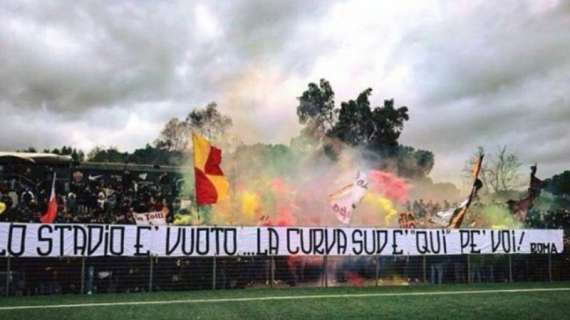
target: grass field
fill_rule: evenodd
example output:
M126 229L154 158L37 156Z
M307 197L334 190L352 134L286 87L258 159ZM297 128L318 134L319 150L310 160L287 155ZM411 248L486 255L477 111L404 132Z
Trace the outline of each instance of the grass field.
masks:
M123 319L306 319L478 319L570 319L570 282L556 283L534 283L430 286L309 289L260 289L122 294L102 294L90 296L71 295L67 296L7 297L0 298L0 319L59 319L102 319L106 320Z

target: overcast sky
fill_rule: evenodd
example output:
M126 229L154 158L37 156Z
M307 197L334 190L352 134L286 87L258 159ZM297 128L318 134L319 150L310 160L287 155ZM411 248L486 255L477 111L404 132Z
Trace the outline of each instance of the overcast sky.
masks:
M73 145L88 151L96 145L111 146L131 150L155 139L164 123L172 117L183 117L193 108L216 100L224 113L230 113L245 142L287 142L299 129L295 113L296 99L310 82L325 78L332 83L338 102L355 97L366 87L374 88L372 100L378 106L385 98L395 98L396 104L409 106L411 119L406 125L401 142L435 152L436 164L432 176L438 180L458 181L465 160L480 144L492 150L505 144L518 154L524 164L539 162L539 176L546 177L570 167L570 1L519 1L304 1L298 0L276 1L8 1L0 2L0 150L33 147L40 148Z

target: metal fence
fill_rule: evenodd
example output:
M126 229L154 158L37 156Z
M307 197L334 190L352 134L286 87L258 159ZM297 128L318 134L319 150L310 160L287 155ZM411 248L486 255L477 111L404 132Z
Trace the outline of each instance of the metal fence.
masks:
M388 257L368 256L364 257L312 256L280 256L272 257L264 256L223 258L219 257L200 258L126 257L67 258L0 258L0 294L11 296L54 294L82 294L210 289L251 288L316 287L403 285L457 283L550 281L570 281L570 256L567 245L563 254L551 255L471 255Z

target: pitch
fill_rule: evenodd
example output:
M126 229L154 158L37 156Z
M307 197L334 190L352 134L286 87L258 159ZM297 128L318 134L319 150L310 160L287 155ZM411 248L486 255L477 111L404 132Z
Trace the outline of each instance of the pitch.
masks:
M570 282L552 283L527 283L505 284L427 286L393 287L288 289L261 289L125 294L103 294L91 296L48 296L0 298L0 319L7 319L105 319L221 319L329 319L336 318L425 319L524 319L565 318L570 312Z

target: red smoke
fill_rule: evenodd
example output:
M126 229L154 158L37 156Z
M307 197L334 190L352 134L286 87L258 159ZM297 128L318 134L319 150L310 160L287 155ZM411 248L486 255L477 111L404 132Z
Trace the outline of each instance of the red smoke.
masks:
M286 183L284 179L280 177L276 177L271 181L271 185L272 191L276 194L286 196L288 196L293 193L293 191L291 187Z
M409 187L405 180L398 177L388 172L381 171L377 170L371 170L368 175L369 179L369 187L371 191L382 194L391 200L396 201L402 203L406 201L408 197L408 191Z
M277 215L274 220L275 222L275 226L290 226L295 224L296 220L294 216L292 215L291 210L287 207L279 207L281 208L277 208Z
M346 278L348 282L351 286L360 287L362 287L364 284L364 279L355 272L349 271L348 270L345 274Z
M277 215L274 217L270 217L265 215L260 217L259 224L261 226L276 226L280 227L287 226L291 226L295 224L296 220L294 216L293 216L288 208L284 207L277 209Z

